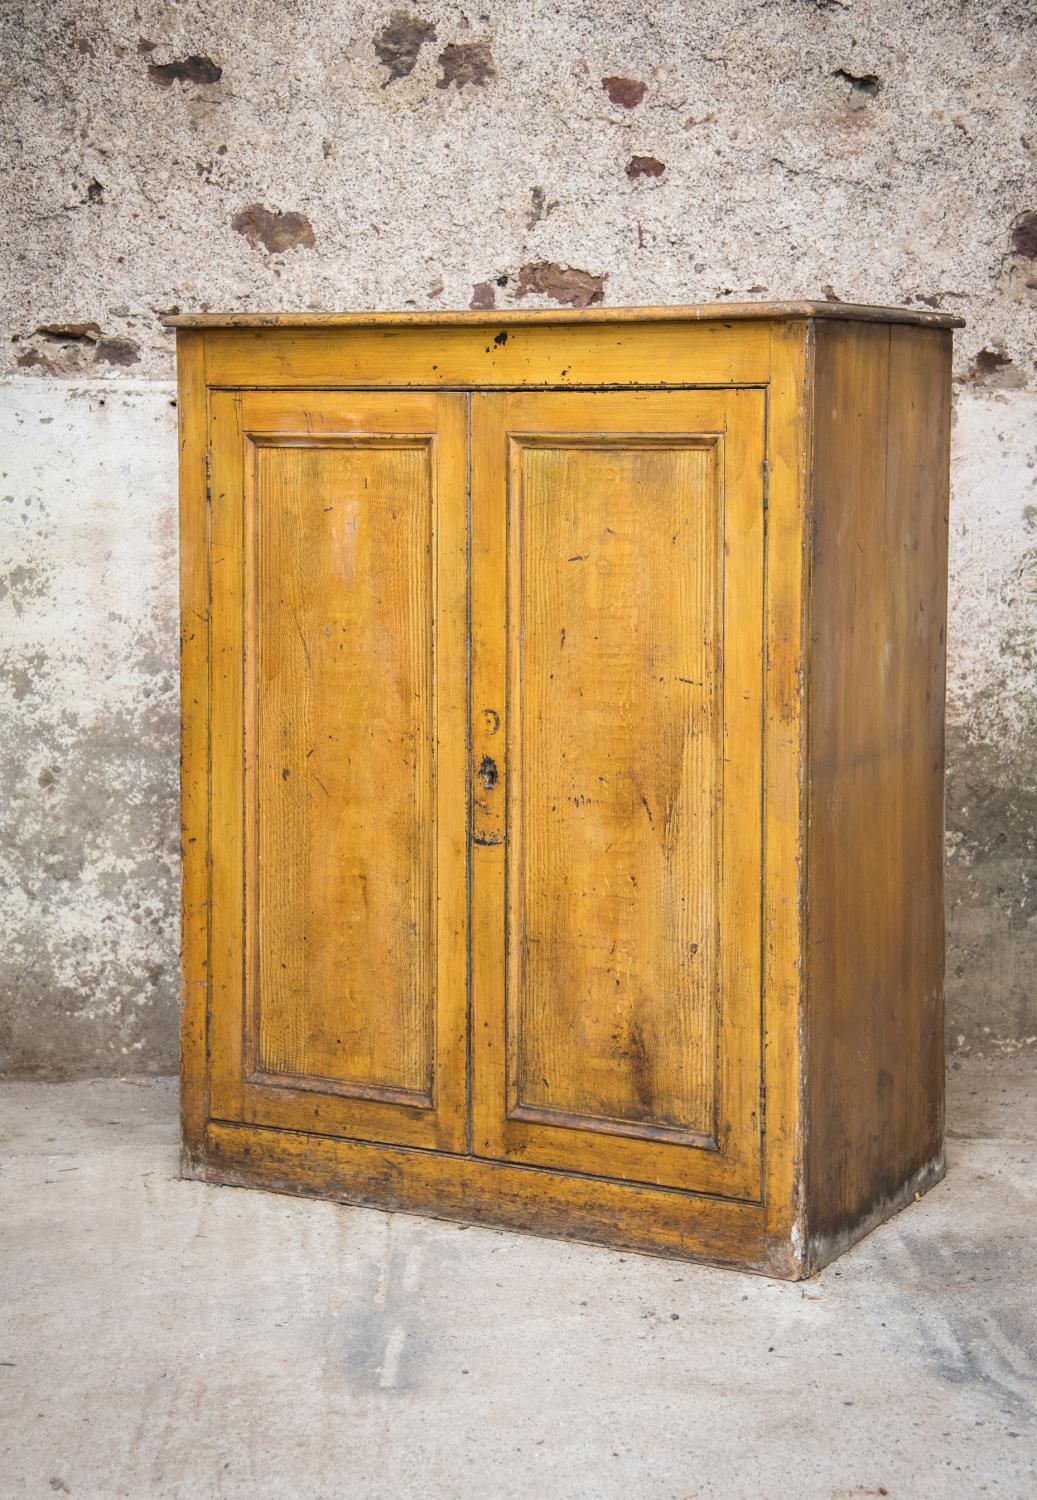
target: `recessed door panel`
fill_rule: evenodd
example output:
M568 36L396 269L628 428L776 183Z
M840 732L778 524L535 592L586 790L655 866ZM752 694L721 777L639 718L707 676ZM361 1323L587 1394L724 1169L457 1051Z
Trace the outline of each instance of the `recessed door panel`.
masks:
M465 696L465 470L463 397L312 394L215 396L213 419L234 429L213 496L214 565L228 570L218 616L214 772L215 812L235 833L235 844L217 847L227 896L216 921L228 941L217 949L215 983L240 984L240 1006L219 1008L216 1094L228 1118L455 1148L464 1140L465 890L464 706Z
M763 397L757 392L478 396L473 407L474 764L492 763L495 778L476 800L474 839L475 1149L482 1154L633 1179L755 1196L759 1166L762 483Z
M512 598L514 610L511 716L515 753L508 869L515 901L509 935L510 1025L515 1035L510 1115L568 1117L584 1127L639 1133L646 1127L709 1139L714 1135L716 1024L718 662L717 441L613 444L558 438L557 446L519 440L515 466L522 507Z

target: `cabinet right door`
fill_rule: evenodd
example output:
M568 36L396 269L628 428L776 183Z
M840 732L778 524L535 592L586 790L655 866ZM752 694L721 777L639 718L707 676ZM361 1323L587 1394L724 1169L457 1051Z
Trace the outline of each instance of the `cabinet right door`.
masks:
M762 762L764 570L764 395L760 390L489 393L472 398L472 1145L484 1157L749 1199L760 1197Z

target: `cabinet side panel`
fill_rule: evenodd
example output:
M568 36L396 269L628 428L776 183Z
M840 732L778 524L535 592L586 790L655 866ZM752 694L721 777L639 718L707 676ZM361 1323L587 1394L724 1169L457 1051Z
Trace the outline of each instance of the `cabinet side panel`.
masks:
M951 337L944 331L835 323L816 327L808 719L806 1171L811 1262L819 1267L942 1176L943 1092L943 732Z
M203 334L182 331L177 345L180 487L182 941L181 980L181 1109L184 1173L192 1176L200 1173L207 1113L206 1038L208 966L208 772L209 688L208 498L206 473L207 413Z

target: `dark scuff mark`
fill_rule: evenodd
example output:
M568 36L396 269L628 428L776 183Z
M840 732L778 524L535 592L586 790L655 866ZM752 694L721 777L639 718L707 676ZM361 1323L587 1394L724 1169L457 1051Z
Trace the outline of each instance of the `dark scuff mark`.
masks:
M452 84L460 90L467 84L483 86L497 74L489 42L449 43L440 54L438 59L442 72L436 88L445 89Z
M650 1059L643 1030L639 1022L634 1019L629 1025L627 1053L630 1064L635 1094L646 1117L650 1117L653 1111L653 1095Z
M874 73L856 74L845 68L834 69L832 76L847 83L855 90L872 97L880 91L882 84L880 77Z
M484 834L476 834L473 838L473 843L478 846L485 847L499 847L503 842L503 838L497 834L482 835Z
M163 64L149 64L148 73L151 80L160 86L166 88L177 82L211 85L217 83L221 79L223 70L206 55L193 54L188 57Z
M643 81L617 76L608 76L601 79L602 86L612 104L628 109L633 109L643 101L647 86Z
M297 247L312 248L315 243L313 229L307 217L299 212L279 212L273 211L258 203L253 203L235 213L231 220L232 228L244 235L254 250L262 245L271 253L283 251Z
M132 339L116 337L99 339L96 347L95 360L117 366L128 366L139 362L141 356L138 344Z
M562 266L553 262L537 262L527 264L520 268L515 296L520 299L529 294L544 295L563 305L582 308L603 302L605 275L595 275L581 269Z
M138 38L136 50L138 54L144 56L149 55L156 50L159 44L141 37Z
M661 178L666 170L665 164L653 156L632 156L625 169L626 175L632 180L642 177Z
M434 40L437 34L434 24L416 15L400 10L392 13L389 21L374 38L374 48L379 60L388 69L388 76L382 86L386 87L394 81L410 75L415 67L421 47L427 42Z
M1013 223L1011 237L1012 250L1017 255L1030 260L1037 260L1037 211L1030 210L1020 214Z
M496 308L494 283L485 281L474 284L473 289L473 294L469 304L471 310L490 310Z

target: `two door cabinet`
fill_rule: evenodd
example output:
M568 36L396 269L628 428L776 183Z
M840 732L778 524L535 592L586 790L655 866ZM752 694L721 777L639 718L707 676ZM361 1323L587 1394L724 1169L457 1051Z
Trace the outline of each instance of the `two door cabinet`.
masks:
M183 1128L188 1175L708 1260L790 1278L809 1274L942 1175L942 731L951 319L828 303L626 311L177 318L181 415L184 902Z

